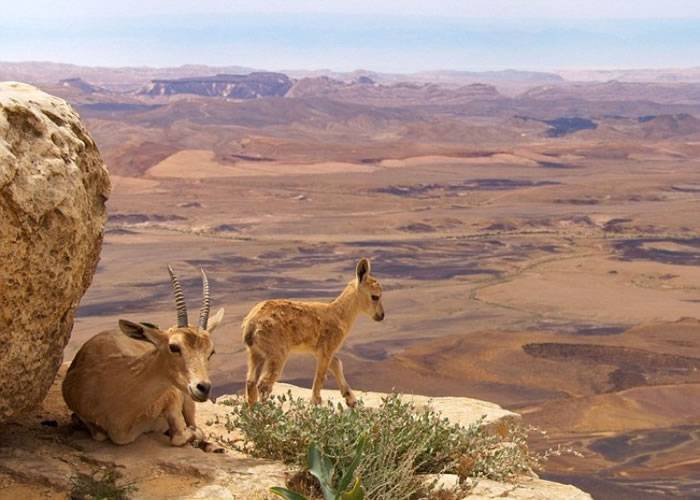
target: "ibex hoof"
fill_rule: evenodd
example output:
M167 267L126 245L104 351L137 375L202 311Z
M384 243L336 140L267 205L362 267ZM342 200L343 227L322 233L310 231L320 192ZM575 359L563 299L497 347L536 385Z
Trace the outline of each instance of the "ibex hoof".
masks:
M100 431L97 431L92 434L92 438L97 441L100 442L107 440L108 436L104 433Z
M192 440L190 435L187 433L183 433L181 434L177 434L171 437L170 441L171 445L181 447L179 446L183 446Z
M322 400L320 396L318 396L314 395L313 397L312 395L311 401L313 404L318 405L322 403Z
M182 432L171 437L171 444L175 446L183 446L188 443L195 441L202 441L205 437L204 432L200 429L196 427L189 427Z
M205 435L201 428L195 427L191 427L189 428L192 434L192 436L191 440L198 441L202 441L205 439Z
M265 383L258 385L258 390L261 402L262 401L266 401L270 395L272 391L272 385L270 384Z
M203 451L207 453L218 453L222 454L225 453L225 449L215 443L203 440L199 442L198 447Z

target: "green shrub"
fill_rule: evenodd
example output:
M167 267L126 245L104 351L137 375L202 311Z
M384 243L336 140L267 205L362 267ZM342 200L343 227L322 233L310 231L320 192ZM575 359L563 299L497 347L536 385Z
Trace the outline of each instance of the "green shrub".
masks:
M90 474L78 473L71 477L71 489L70 496L71 500L127 500L136 489L136 487L130 484L122 485L116 484L123 476L115 469L111 468L105 470L97 471Z
M386 396L378 408L366 408L361 401L353 411L338 405L314 405L301 398L294 398L290 395L277 396L250 408L241 400L231 400L232 413L227 419L227 427L241 429L244 440L236 448L253 456L278 460L304 468L308 447L314 442L338 470L346 470L354 458L354 448L361 435L367 435L367 444L357 469L368 498L392 500L416 498L427 495L425 481L421 474L456 473L466 487L470 478L486 478L509 481L530 472L537 462L528 452L525 429L513 425L496 434L488 433L479 422L467 427L452 423L430 407L418 408L394 395Z

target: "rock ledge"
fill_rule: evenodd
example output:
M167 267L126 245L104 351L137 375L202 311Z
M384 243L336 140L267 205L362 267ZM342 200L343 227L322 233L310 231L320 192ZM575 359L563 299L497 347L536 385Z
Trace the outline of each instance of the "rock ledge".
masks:
M100 467L116 467L123 475L123 482L133 482L138 489L135 498L262 499L269 498L269 487L284 485L287 467L277 462L252 458L230 450L223 454L206 454L192 447L175 448L170 446L166 436L147 434L128 446L119 446L91 440L87 433L71 427L69 413L61 397L60 386L66 367L65 363L42 406L20 422L0 427L0 490L11 498L65 498L70 486L70 478L77 472L89 473ZM508 498L526 500L589 500L590 496L573 487L526 477L521 484L513 485L481 480L469 498ZM226 418L232 408L222 404L207 402L198 404L198 421L201 427L213 437L222 440L235 440L241 436L235 431L231 432L225 429ZM484 407L491 408L496 416L499 406L464 398L434 398L433 405L441 411L451 409L457 414L461 406L463 415L479 414ZM281 383L276 392L304 395L308 390ZM381 393L362 393L367 402L379 401ZM441 407L441 399L449 400L449 406ZM514 414L501 409L507 419ZM222 396L221 401L240 396Z

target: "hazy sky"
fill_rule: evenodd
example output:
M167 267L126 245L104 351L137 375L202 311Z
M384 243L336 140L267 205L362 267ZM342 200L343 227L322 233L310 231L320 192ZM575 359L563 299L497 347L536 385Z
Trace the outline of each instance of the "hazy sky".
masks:
M520 68L524 69L700 66L700 0L371 0L285 0L197 0L119 0L113 1L2 0L0 23L0 61L45 60L107 66L134 65L166 66L193 63L217 65L239 65L269 69L324 68L347 70L359 68L402 72L433 69L478 69Z

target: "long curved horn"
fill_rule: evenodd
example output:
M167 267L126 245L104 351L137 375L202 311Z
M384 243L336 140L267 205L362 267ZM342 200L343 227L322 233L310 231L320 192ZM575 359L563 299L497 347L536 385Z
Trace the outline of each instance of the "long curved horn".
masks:
M169 264L168 269L174 294L177 312L177 327L188 327L188 322L187 311L183 292L180 284L171 266Z
M203 293L202 301L202 305L200 311L200 316L198 325L200 329L206 330L208 322L210 310L210 298L209 285L208 280L206 274L203 269L201 269Z

